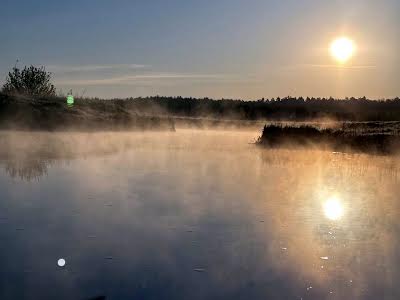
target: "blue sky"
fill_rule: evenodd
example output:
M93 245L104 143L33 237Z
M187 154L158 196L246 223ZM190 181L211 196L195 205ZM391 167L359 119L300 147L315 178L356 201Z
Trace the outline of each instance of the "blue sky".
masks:
M400 96L400 58L400 2L393 0L373 1L369 0L327 1L314 0L260 1L255 0L149 1L72 0L68 1L48 0L42 1L0 0L0 80L4 81L8 70L20 59L19 66L32 64L46 66L53 74L57 88L66 91L72 88L75 93L108 98L155 95L176 95L200 97L257 99L262 97L293 96L365 96L375 98ZM343 35L350 37L357 44L357 50L353 58L345 66L339 67L329 54L329 45L332 40Z

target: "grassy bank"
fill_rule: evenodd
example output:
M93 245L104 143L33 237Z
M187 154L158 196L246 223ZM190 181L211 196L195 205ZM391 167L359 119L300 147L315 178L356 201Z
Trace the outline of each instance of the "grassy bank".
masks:
M44 130L48 131L63 130L91 131L102 130L175 130L175 126L173 120L167 117L144 115L139 114L135 111L128 108L122 103L115 101L109 101L105 100L100 103L93 103L89 102L81 103L77 103L71 107L67 106L65 99L60 97L44 98L36 98L9 96L0 93L0 129L29 130Z
M398 152L400 148L400 137L397 133L393 132L388 133L380 128L377 130L372 130L371 127L361 123L356 124L351 124L344 125L340 128L319 128L307 125L301 126L292 126L272 125L264 126L262 133L257 142L258 145L273 148L281 147L284 148L296 148L300 147L307 148L318 148L327 149L335 151L372 153L383 154L392 154Z

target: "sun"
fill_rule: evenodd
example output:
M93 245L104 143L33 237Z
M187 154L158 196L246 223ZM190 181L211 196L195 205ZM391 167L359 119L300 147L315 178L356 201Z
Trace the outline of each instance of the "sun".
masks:
M355 46L354 42L350 39L346 37L342 37L335 39L331 44L330 49L331 55L340 63L344 63L348 61L353 55L355 51Z
M330 197L332 198L327 199L325 203L323 205L324 216L331 220L336 220L340 219L343 215L344 214L344 210L343 205L339 198L335 197Z

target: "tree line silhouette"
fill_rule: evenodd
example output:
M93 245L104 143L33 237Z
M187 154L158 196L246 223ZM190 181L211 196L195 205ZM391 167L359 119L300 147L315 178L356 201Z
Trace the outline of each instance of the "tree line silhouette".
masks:
M324 98L315 98L291 97L267 99L262 99L254 101L250 101L229 99L222 99L216 100L208 98L172 97L155 96L153 97L145 97L121 99L114 99L106 101L97 98L91 99L78 99L77 103L92 105L105 105L111 102L118 106L144 114L163 114L171 116L184 117L192 117L196 118L203 117L229 119L252 120L284 120L303 121L327 119L332 119L340 121L396 121L400 120L400 98L380 100L369 100L364 97L360 98L348 98L344 99Z
M75 98L75 106L82 109L86 108L101 112L112 112L116 114L120 112L128 112L137 115L196 118L210 118L230 120L305 121L318 121L326 119L341 121L400 121L400 98L380 100L371 100L364 98L345 98L347 99L290 97L271 99L262 99L254 101L223 99L172 97L156 96L152 97L145 97L118 99ZM64 97L49 96L45 97L23 97L24 101L29 101L39 110L41 106L47 109L55 109L66 102ZM11 96L0 92L0 112L20 100L20 96Z

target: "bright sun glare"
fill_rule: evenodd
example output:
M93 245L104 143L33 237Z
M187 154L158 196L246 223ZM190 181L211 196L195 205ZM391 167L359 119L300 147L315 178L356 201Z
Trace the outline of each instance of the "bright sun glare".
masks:
M342 216L344 212L343 205L338 197L332 197L328 199L327 199L323 206L324 213L327 218L331 220L337 220L342 217Z
M344 63L350 59L353 55L355 51L355 45L353 41L346 37L342 37L335 40L331 43L330 51L332 56L340 63Z

